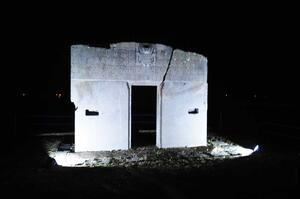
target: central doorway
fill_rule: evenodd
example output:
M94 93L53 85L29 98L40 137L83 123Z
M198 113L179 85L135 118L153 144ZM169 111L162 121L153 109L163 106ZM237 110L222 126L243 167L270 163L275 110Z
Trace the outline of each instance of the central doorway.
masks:
M157 96L157 86L132 86L131 99L131 147L133 148L145 146L156 146L156 118Z

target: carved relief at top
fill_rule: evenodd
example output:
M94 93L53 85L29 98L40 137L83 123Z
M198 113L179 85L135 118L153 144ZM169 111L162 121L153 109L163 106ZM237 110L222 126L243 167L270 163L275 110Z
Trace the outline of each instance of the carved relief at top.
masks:
M143 43L145 44L140 44L137 46L136 53L136 63L137 65L141 65L146 66L155 65L156 59L156 50L155 45L151 44L147 44Z

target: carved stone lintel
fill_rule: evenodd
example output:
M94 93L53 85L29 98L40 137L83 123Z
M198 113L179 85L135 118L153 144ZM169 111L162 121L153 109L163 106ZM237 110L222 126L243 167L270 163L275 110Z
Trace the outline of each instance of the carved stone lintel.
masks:
M156 50L155 45L149 44L140 44L137 46L136 53L136 63L137 65L141 65L146 66L155 65L156 59Z

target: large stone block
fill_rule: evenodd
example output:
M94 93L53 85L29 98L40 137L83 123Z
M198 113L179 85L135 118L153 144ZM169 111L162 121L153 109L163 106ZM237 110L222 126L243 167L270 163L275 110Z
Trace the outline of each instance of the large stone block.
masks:
M71 46L71 99L77 108L75 115L75 151L91 151L121 149L127 149L131 147L131 96L132 86L146 85L157 86L156 145L160 147L185 147L206 145L207 103L207 59L203 56L195 53L179 50L160 44L143 44L131 42L110 44L110 48L99 48L80 45Z

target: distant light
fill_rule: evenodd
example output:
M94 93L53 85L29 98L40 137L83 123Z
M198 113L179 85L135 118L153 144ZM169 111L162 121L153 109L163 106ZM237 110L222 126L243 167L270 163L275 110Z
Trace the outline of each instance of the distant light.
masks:
M24 97L26 96L26 93L21 93L21 96Z
M253 150L253 152L255 152L259 150L259 145L256 145Z
M226 93L225 96L226 97L229 95Z
M62 94L60 93L56 93L55 96L59 98L63 97L62 96Z
M252 96L255 98L258 96L255 94Z

